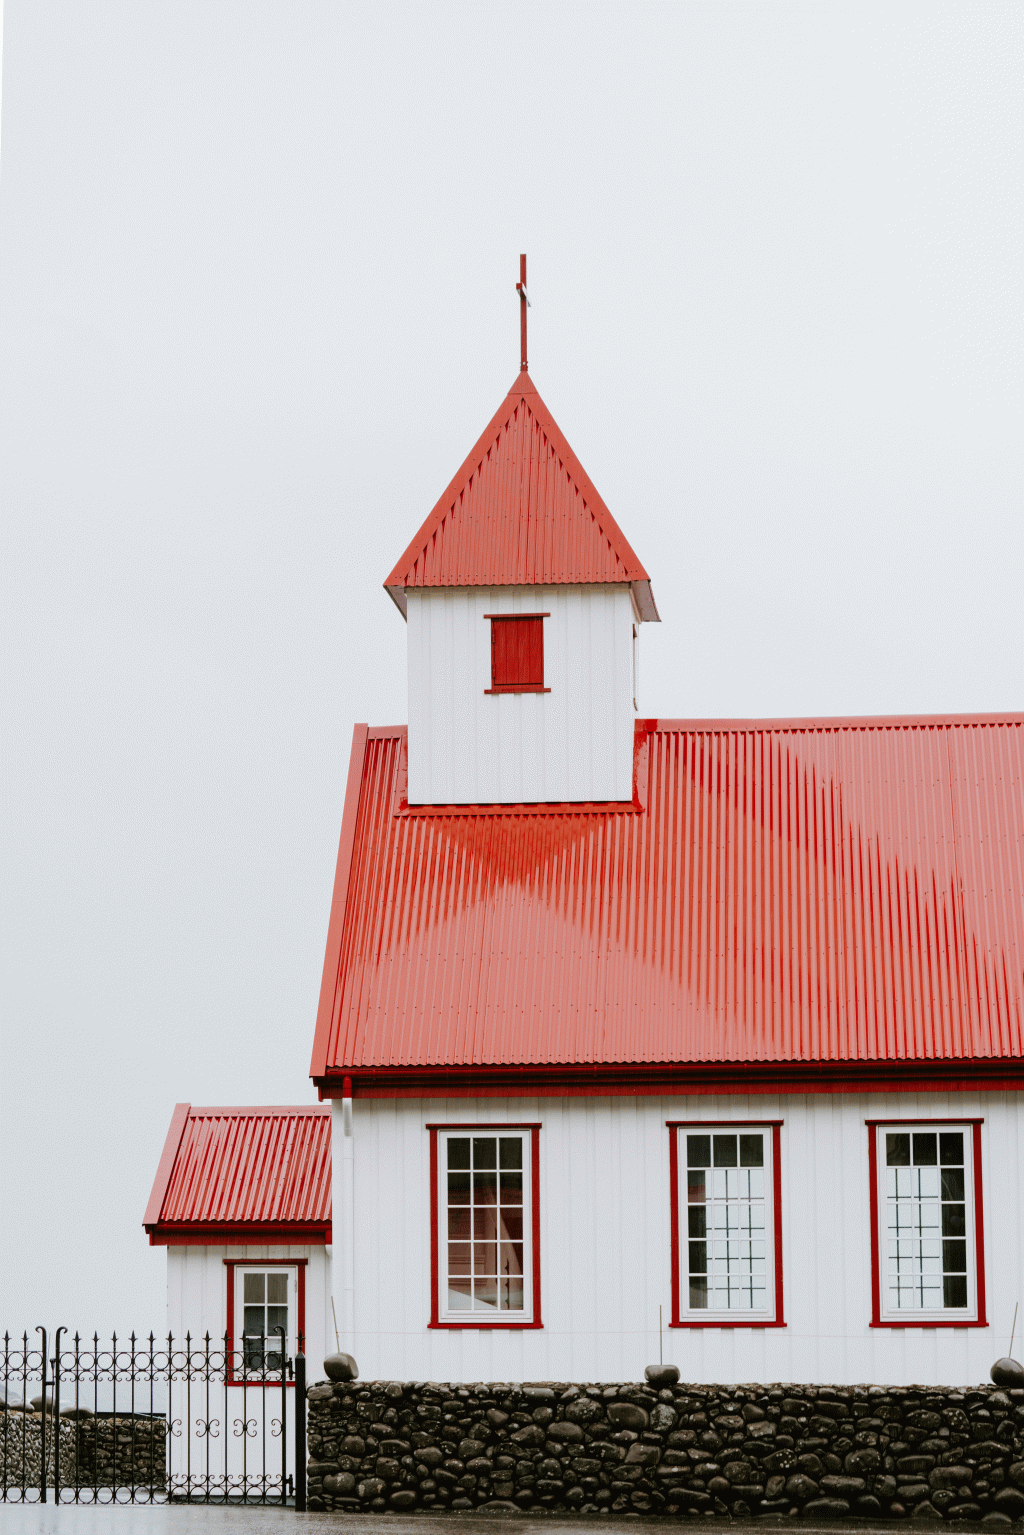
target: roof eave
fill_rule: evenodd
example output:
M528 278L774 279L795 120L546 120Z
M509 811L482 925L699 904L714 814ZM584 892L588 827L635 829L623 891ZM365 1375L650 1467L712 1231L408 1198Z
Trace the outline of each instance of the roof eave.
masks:
M631 582L631 588L641 622L660 622L660 616L653 595L651 584L649 580Z
M902 1059L851 1059L800 1061L791 1058L677 1062L588 1062L584 1063L367 1066L333 1067L315 1082L325 1099L340 1096L343 1079L351 1081L353 1097L371 1099L500 1097L504 1098L723 1095L848 1093L870 1091L928 1092L1019 1091L1024 1087L1024 1058L1009 1054L1000 1056Z
M208 1222L160 1222L144 1226L152 1246L166 1245L233 1246L258 1244L273 1245L331 1245L333 1228L331 1220L288 1222L260 1221L212 1223Z
M655 602L650 580L634 580L629 583L637 614L641 622L660 622L660 615ZM404 619L407 621L407 589L401 585L386 585L385 589ZM417 590L430 590L451 589L438 587L421 587ZM585 583L591 585L596 583Z

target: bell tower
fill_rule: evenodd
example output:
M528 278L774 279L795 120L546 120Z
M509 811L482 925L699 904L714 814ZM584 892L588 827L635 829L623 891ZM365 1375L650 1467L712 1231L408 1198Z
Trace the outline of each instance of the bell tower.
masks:
M659 620L649 578L543 402L528 373L526 259L520 265L521 368L505 399L384 584L408 624L408 796L410 804L485 804L620 802L631 800L638 632L642 623Z

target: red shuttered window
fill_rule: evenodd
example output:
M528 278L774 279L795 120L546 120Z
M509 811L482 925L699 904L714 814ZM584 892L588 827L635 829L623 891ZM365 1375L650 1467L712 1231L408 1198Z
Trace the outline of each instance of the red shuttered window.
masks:
M543 621L549 614L531 615L485 615L491 623L491 686L486 693L533 692L550 692L544 684L544 646Z

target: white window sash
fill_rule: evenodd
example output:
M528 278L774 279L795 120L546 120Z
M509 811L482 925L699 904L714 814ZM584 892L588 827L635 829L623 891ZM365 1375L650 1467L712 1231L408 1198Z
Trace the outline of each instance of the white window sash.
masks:
M917 1324L933 1321L970 1323L978 1320L974 1148L973 1124L936 1122L875 1125L877 1185L880 1319L887 1322ZM963 1134L964 1161L965 1227L968 1307L891 1307L889 1295L891 1270L889 1248L886 1135L895 1133L912 1134L954 1132ZM942 1240L940 1215L939 1243Z
M525 1324L533 1322L532 1181L532 1137L530 1131L479 1128L465 1129L453 1124L449 1129L437 1132L438 1154L438 1179L437 1202L438 1214L437 1249L438 1317L441 1322L462 1324L468 1327L491 1326L498 1324ZM498 1140L515 1137L522 1146L523 1308L453 1309L449 1307L448 1264L448 1166L447 1145L449 1139L489 1138Z
M775 1275L774 1138L771 1127L728 1122L676 1126L677 1141L680 1320L686 1322L701 1322L710 1325L762 1325L776 1321ZM762 1137L765 1217L764 1236L765 1244L766 1304L764 1308L747 1308L695 1307L690 1304L688 1169L686 1135L706 1134L712 1136L716 1134L758 1134ZM713 1270L708 1282L713 1284ZM709 1235L709 1244L715 1240Z
M286 1356L291 1357L297 1352L298 1300L298 1266L278 1265L267 1265L258 1261L235 1265L235 1337L232 1346L240 1356L244 1354L246 1337L245 1324L244 1275L249 1274L260 1274L267 1276L285 1274L288 1280L287 1295L288 1322L285 1350ZM280 1347L280 1333L267 1334L264 1347L267 1354L278 1352ZM276 1378L280 1372L267 1369L268 1378ZM266 1315L267 1303L265 1299L263 1308Z

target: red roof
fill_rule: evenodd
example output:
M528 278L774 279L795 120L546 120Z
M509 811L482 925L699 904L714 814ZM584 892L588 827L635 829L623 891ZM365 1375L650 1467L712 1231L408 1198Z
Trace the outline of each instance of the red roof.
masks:
M648 576L526 373L520 373L502 404L384 584L404 615L407 588L626 583L632 585L641 619L651 621L659 619Z
M408 807L403 801L405 730L356 728L311 1074L328 1094L348 1075L358 1094L692 1091L879 1085L1024 1084L1024 717L763 721L646 721L637 727L635 806Z
M195 1107L183 1102L176 1106L144 1220L151 1244L269 1242L331 1242L331 1147L329 1110L317 1105L305 1107Z

